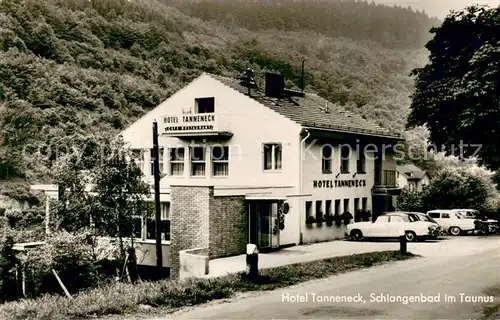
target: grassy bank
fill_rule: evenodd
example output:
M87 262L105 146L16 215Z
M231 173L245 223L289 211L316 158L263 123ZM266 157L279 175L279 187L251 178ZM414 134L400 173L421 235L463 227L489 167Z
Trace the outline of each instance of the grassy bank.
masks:
M114 314L123 314L137 311L140 305L147 305L155 307L165 307L175 309L186 306L201 304L213 300L227 298L240 292L271 290L292 285L309 280L318 279L345 272L394 261L409 259L416 256L410 253L404 255L397 251L385 251L345 256L261 270L260 275L260 280L256 283L247 282L241 273L210 279L189 279L185 281L171 281L143 282L135 285L122 283L117 283L112 285L83 292L72 299L61 296L45 296L38 299L17 301L0 306L0 319L10 320L25 319L39 320L52 319L77 319Z
M484 310L483 313L483 319L485 320L496 319L500 319L500 302L497 301L500 300L500 283L499 283L487 289L484 293L488 296L493 296L495 297L497 302L487 306Z

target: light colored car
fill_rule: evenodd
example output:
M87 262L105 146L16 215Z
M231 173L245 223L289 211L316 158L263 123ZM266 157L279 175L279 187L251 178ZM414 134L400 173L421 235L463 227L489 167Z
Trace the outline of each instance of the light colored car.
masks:
M361 240L364 238L396 238L404 234L407 241L411 242L431 238L437 226L431 222L422 221L412 213L400 212L387 212L377 217L377 219L373 222L358 222L347 225L346 231L346 235L350 237L354 240Z
M460 214L464 217L470 219L478 219L479 213L479 211L472 209L453 209L451 210Z
M497 223L497 220L491 219L480 219L480 214L478 210L470 209L453 209L451 210L458 213L462 216L467 219L471 219L480 220L483 222L490 223Z
M425 213L417 212L412 212L422 221L429 222L433 224L436 228L434 233L432 234L431 238L436 239L438 236L443 235L446 233L438 223L432 218L426 214Z
M460 214L453 210L436 210L431 210L426 213L432 218L445 230L450 234L455 236L475 230L475 226L474 219L469 219L465 218Z

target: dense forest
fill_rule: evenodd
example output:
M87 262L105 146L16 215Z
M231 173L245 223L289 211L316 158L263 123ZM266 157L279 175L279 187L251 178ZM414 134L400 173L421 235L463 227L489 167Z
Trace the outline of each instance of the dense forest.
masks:
M255 31L272 29L290 31L300 31L309 30L333 37L344 37L355 40L364 40L375 41L389 47L396 48L422 48L430 38L429 28L441 24L438 20L423 13L399 6L390 7L372 2L351 0L282 0L278 1L258 0L162 0L178 8L186 14L205 20L215 22L229 28L241 27Z
M17 177L34 182L49 182L51 162L60 154L85 144L87 140L107 133L115 134L193 79L203 71L234 76L251 66L258 74L265 70L281 71L286 77L290 88L299 85L302 59L306 60L306 88L394 130L404 130L413 83L409 75L410 70L425 63L427 56L425 49L414 49L426 38L431 21L421 13L357 2L308 2L308 11L304 7L304 0L287 3L287 10L277 10L266 1L255 2L247 10L255 12L269 12L267 25L259 28L240 18L246 5L238 7L231 1L212 10L242 24L217 23L200 19L196 6L177 8L155 1L101 0L1 0L0 6L0 180L10 180ZM399 33L391 32L385 27L367 27L368 21L375 21L375 12L380 12L378 19L392 25ZM332 20L337 9L341 11L343 29L334 23L318 23ZM296 23L291 26L279 22L289 21L292 14ZM327 15L312 19L315 12L325 11ZM398 12L405 13L404 23L399 22ZM401 34L410 29L414 30L411 36ZM398 45L388 48L387 41Z

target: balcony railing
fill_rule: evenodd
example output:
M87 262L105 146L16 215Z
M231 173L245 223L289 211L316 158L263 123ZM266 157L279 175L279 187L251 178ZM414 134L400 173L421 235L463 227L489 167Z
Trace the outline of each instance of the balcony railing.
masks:
M396 171L394 170L381 170L381 172L375 174L375 185L378 186L395 186L397 185L396 180Z

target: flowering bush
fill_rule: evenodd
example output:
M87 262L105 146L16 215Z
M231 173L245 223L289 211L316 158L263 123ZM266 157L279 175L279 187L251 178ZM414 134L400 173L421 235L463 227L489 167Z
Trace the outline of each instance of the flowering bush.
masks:
M342 222L342 218L341 216L338 212L333 215L333 221L335 222L336 226L341 226Z
M312 216L308 216L306 219L306 224L312 224L317 220Z
M342 213L341 217L345 225L347 225L352 221L350 220L354 217L353 216L349 211L348 213L347 211Z

